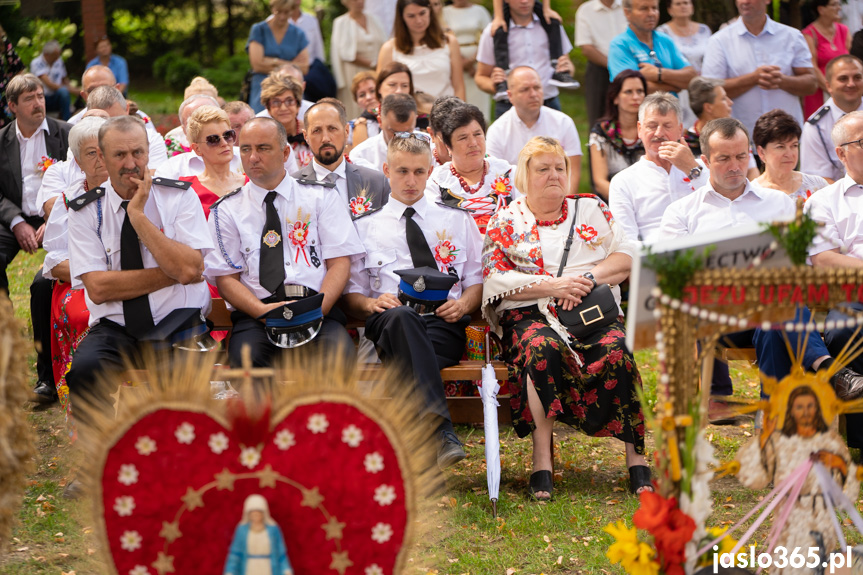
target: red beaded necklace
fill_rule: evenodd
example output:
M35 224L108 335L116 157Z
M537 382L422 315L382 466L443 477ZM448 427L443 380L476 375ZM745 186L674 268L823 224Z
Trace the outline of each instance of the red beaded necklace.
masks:
M550 227L556 230L558 225L563 223L568 217L568 205L565 199L562 205L562 215L558 219L554 220L537 220L536 222L537 226L542 227Z
M469 186L464 179L456 170L453 163L450 163L450 171L458 180L462 188L466 193L471 194L475 193L481 189L484 184L484 181L488 171L488 163L483 159L483 172L480 181L473 187Z

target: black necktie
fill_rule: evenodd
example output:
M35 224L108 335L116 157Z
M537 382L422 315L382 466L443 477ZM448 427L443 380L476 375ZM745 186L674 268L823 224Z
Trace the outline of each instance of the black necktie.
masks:
M270 191L265 198L266 219L262 232L261 249L259 265L259 276L261 285L271 293L280 295L276 292L284 292L285 267L284 254L284 248L282 244L282 229L278 212L274 204L278 192Z
M414 267L417 268L425 266L435 269L438 267L431 250L422 231L419 226L411 217L416 213L414 208L408 206L403 213L406 219L406 237Z
M126 330L137 339L141 337L154 327L154 322L149 302L148 295L142 295L131 299L123 301L123 308ZM122 270L131 270L144 269L139 238L126 213L121 230L121 260L120 264ZM121 207L126 211L129 200L121 202Z

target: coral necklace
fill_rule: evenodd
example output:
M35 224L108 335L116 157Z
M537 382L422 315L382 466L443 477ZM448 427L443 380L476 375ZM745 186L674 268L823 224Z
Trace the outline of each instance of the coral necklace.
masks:
M567 203L564 199L562 206L562 215L558 219L552 220L537 220L536 225L540 227L550 227L554 230L556 230L559 224L563 223L567 219L568 215L568 208Z
M450 163L450 170L453 176L457 178L462 188L466 193L471 194L478 192L484 184L484 181L488 171L488 163L483 159L483 172L480 181L473 187L469 186L464 179L456 170L453 163Z

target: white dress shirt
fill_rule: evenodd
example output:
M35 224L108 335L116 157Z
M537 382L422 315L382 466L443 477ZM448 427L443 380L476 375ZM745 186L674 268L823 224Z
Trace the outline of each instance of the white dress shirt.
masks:
M802 33L797 29L775 22L768 17L761 33L757 36L750 33L740 18L711 37L708 43L701 73L703 77L724 79L735 78L752 72L760 65L776 65L784 75L794 76L793 68L812 68L812 57ZM735 97L732 115L743 123L751 135L756 121L762 114L777 108L787 111L802 125L804 120L799 97L779 89L767 90L755 86L743 94Z
M857 183L849 176L845 176L833 184L814 193L804 205L814 220L824 225L819 230L809 249L810 257L819 253L839 248L844 254L863 260L863 186Z
M609 191L609 207L616 221L620 223L629 238L648 244L655 242L658 238L660 223L667 208L674 202L691 194L698 188L709 182L709 170L705 168L700 160L695 160L703 168L701 175L694 181L689 180L688 175L672 165L669 172L644 156L639 161L615 175L611 181Z
M349 154L350 161L359 166L362 166L382 172L384 164L387 158L387 143L384 141L383 132L380 132L376 135L368 138L353 148Z
M712 189L711 184L704 185L694 193L671 204L666 210L661 222L658 239L665 240L705 232L755 223L792 220L795 216L796 204L788 195L780 191L752 186L747 179L743 194L734 200L730 200Z
M614 0L610 7L606 6L601 0L589 0L579 6L575 18L575 45L580 47L584 45L592 45L603 54L607 56L609 51L609 47L612 39L626 30L628 24L623 11L621 0Z
M580 139L573 120L565 113L543 106L540 110L539 117L533 126L529 127L522 121L514 106L503 114L488 129L486 140L487 153L491 156L505 160L514 165L518 165L518 156L522 148L533 136L546 136L555 138L560 142L567 156L581 156L582 152Z
M311 162L318 181L325 181L328 176L332 175L336 176L335 184L336 184L335 190L337 190L346 207L349 205L349 198L347 181L346 176L346 161L343 159L337 167L332 171L320 165L315 158Z
M46 223L43 239L43 248L46 252L43 264L43 276L52 280L58 280L51 273L52 269L63 262L69 259L68 238L68 213L69 209L66 204L64 198L59 198ZM65 190L61 191L60 195L65 193L65 199L71 201L84 193L84 179L82 174L82 178Z
M284 178L274 191L278 193L275 203L282 225L281 243L284 253L286 285L301 285L319 292L327 270L325 260L345 256L355 257L363 253L362 246L351 223L350 215L338 196L322 186L301 185L286 173ZM265 198L269 191L249 181L237 194L226 198L211 207L209 222L210 233L218 247L207 256L205 273L209 282L216 286L216 277L240 273L240 282L261 300L273 295L260 284L260 256L263 230L266 220ZM305 238L299 230L303 225L307 225Z
M404 211L408 206L391 197L381 209L359 218L354 223L367 255L351 262L351 277L343 293L359 293L372 298L379 298L383 293L397 294L400 278L394 271L415 268L407 242ZM446 274L451 267L460 278L449 291L448 299L458 299L465 288L482 283L481 251L482 239L468 212L434 203L424 196L411 206L417 212L411 217L420 227L438 264L438 269Z
M549 83L554 71L550 57L548 37L536 14L532 14L532 21L526 26L518 26L511 19L508 24L508 40L510 69L520 66L528 66L534 69L542 80L544 98L549 99L558 96L559 92L557 87ZM495 67L493 40L490 32L491 23L481 33L476 58L478 62ZM573 48L561 25L560 31L563 54L567 55Z
M149 132L158 133L151 118L147 114L140 110L135 113L145 124L145 126ZM74 114L67 122L71 125L75 125L82 119L84 114L88 111L87 106ZM161 134L159 134L160 138ZM164 139L163 144L164 146Z
M43 119L42 123L29 138L24 138L16 120L15 127L16 135L19 145L19 157L21 165L22 185L22 200L21 209L26 216L34 216L39 214L38 195L44 173L38 166L47 156L45 137L49 132L47 120ZM24 220L21 216L15 216L10 225L10 229ZM57 161L62 161L64 158L52 158Z
M164 178L175 179L186 176L200 175L205 171L204 159L193 151L182 153L167 159L156 171L155 176ZM245 174L239 154L239 148L234 147L234 155L230 164L231 170L237 173Z
M44 217L44 203L53 198L57 198L65 192L74 190L81 186L85 177L83 172L72 154L66 161L58 162L49 167L42 177L41 184L38 191L36 200L38 211L38 215Z
M121 206L122 199L113 189L109 181L102 186L107 191L103 197L90 203L79 211L69 210L68 215L68 239L70 268L73 290L84 287L82 275L97 271L121 271L121 228L127 212ZM169 187L153 185L143 212L148 219L170 239L201 251L204 258L213 247L197 194L190 188L185 190ZM210 312L211 296L206 281L186 285L176 284L150 293L148 297L153 319L156 325L173 310L181 308L200 308L205 315ZM98 305L90 299L85 287L85 300L90 313L90 327L104 318L125 326L122 300L113 300ZM153 255L143 243L140 243L144 269L160 267Z
M845 167L837 157L831 136L832 128L838 120L846 114L835 103L832 97L825 102L824 106L814 113L807 122L803 124L800 142L800 150L801 172L817 175L837 181L845 176ZM863 111L863 100L856 110ZM821 113L818 120L813 119ZM829 110L824 109L829 106Z

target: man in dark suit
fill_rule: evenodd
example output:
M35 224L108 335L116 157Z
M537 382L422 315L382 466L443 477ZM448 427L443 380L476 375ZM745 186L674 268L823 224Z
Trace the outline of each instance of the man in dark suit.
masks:
M349 131L345 109L341 102L332 98L324 98L307 110L304 117L304 136L314 155L314 160L305 167L290 175L299 180L317 181L339 193L354 219L372 209L378 209L389 200L390 188L386 177L381 172L349 163L345 157L344 152Z
M44 171L52 161L62 161L66 158L70 125L47 117L43 85L37 77L31 74L23 74L12 79L5 90L9 108L16 117L15 121L0 129L0 291L9 291L6 269L21 249L33 254L41 246L45 222L39 215L37 196ZM50 402L56 399L50 352L51 331L50 324L50 310L53 285L51 281L43 278L40 270L31 286L31 314L38 355L37 369L38 373L37 396L42 401Z

